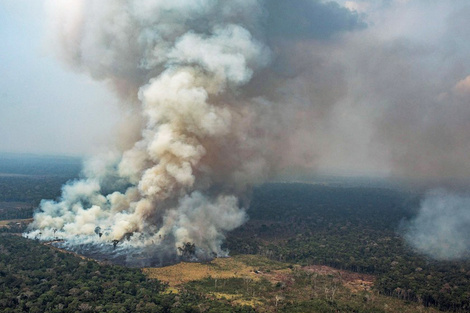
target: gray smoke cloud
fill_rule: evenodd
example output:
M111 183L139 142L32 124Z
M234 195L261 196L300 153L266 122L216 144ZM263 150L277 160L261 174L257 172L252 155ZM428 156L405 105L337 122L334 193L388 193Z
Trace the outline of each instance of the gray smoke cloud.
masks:
M470 255L470 197L467 195L461 195L441 190L433 190L428 193L422 201L419 211L416 217L406 224L406 232L405 237L411 244L415 248L429 256L441 260L449 260L468 259Z
M118 143L115 150L95 157L88 161L83 172L84 178L64 185L60 201L43 201L26 236L46 240L56 238L65 239L63 246L69 249L104 254L109 258L124 259L129 264L164 264L166 258L174 258L186 242L195 243L198 258L227 254L221 248L225 233L241 225L247 219L244 209L246 193L252 185L263 181L298 153L290 148L296 131L285 132L300 120L299 109L309 114L310 109L305 103L309 96L304 92L298 92L298 103L285 102L295 90L290 87L288 78L298 75L279 66L293 58L282 39L284 26L291 27L288 34L303 39L328 38L339 32L365 28L357 14L335 4L324 4L318 1L297 1L296 12L302 12L306 21L313 14L319 15L312 22L293 27L295 18L282 1L246 0L242 1L190 0L163 1L155 0L132 1L128 0L97 1L85 0L49 1L51 24L61 58L74 69L108 83L129 106L127 110L130 117L119 133L126 135ZM320 15L333 20L322 28L316 27L323 24Z
M470 12L470 6L461 0L453 3L434 3L429 6L423 1L410 1L400 5L393 5L381 16L387 20L382 29L376 30L379 36L375 43L364 37L353 43L362 45L349 50L354 55L352 63L359 89L355 101L362 103L374 103L372 128L376 130L370 138L375 145L371 152L380 153L386 159L392 175L421 181L424 186L445 188L438 191L431 191L425 194L415 217L405 225L404 238L419 252L440 260L468 259L470 250L468 231L470 224L470 199L465 195L468 191L470 132L468 121L470 97L469 88L470 61L467 56L469 51L469 21L466 17Z

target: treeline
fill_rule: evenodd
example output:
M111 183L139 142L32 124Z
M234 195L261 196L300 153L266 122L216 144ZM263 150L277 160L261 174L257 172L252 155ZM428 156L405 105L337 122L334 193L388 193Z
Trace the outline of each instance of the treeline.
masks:
M185 292L176 294L166 291L166 284L154 279L148 279L140 270L111 265L103 265L91 260L82 259L66 253L60 252L36 242L16 236L2 235L0 239L0 312L178 312L254 312L251 307L234 306L218 301L212 301L197 293Z
M419 202L419 196L390 189L362 188L348 188L301 184L267 184L255 190L252 203L248 212L250 216L250 221L230 234L227 240L227 246L232 253L247 253L263 255L276 260L302 263L306 265L313 264L320 264L353 271L374 274L378 276L375 288L381 293L407 300L416 301L428 306L435 306L441 309L466 312L470 311L470 262L439 262L430 260L412 251L400 235L400 223L405 219L412 217Z

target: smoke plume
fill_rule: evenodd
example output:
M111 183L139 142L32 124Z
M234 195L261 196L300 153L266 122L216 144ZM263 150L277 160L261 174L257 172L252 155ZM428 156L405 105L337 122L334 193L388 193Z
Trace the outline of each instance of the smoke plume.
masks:
M356 14L336 4L324 4L318 1L298 1L294 9L309 23L295 24L296 16L286 10L284 1L250 0L246 1L186 0L167 1L151 0L117 0L101 1L81 0L49 1L52 28L59 45L59 56L74 69L109 84L129 107L130 117L124 128L126 134L114 151L93 157L85 166L83 179L64 185L60 201L43 201L26 236L45 240L56 238L65 239L63 246L72 250L87 251L133 264L163 264L174 257L187 242L196 246L195 254L199 259L227 253L221 249L224 233L241 225L245 220L246 195L252 184L261 182L298 153L288 148L296 142L290 139L296 131L287 129L305 121L295 112L304 111L307 116L310 110L305 103L309 96L300 92L297 97L303 104L283 102L290 78L298 74L281 68L292 58L284 41L285 36L301 39L326 39L336 33L365 27ZM329 21L325 28L320 17L308 22L313 13Z
M407 228L405 237L411 244L415 248L433 258L441 260L450 260L470 258L470 197L447 192L443 190L435 190L428 193L423 200L421 204L420 209L416 217L409 222L405 227Z
M58 43L58 56L73 69L107 83L122 100L128 119L110 142L116 141L115 148L86 162L83 179L65 185L60 201L43 201L27 236L45 239L64 238L69 248L95 249L112 256L123 255L141 264L143 259L160 256L160 263L172 258L186 242L194 243L199 258L225 254L220 245L226 232L243 224L251 186L264 181L280 169L290 166L359 171L377 171L395 176L418 179L431 186L454 187L456 179L463 182L470 177L470 123L470 58L470 7L466 1L370 1L366 0L329 2L317 0L284 1L280 0L174 0L112 0L50 0L49 5L54 42ZM459 216L466 213L462 208L467 197L456 201L452 190L448 196L440 195L447 208L429 211L438 201L434 195L423 202L422 212L410 226L407 237L414 246L425 250L446 244L438 234L421 231L446 212ZM418 244L411 238L423 238L425 233L435 244ZM460 232L445 239L459 245ZM452 253L444 249L442 253L462 257L463 253Z

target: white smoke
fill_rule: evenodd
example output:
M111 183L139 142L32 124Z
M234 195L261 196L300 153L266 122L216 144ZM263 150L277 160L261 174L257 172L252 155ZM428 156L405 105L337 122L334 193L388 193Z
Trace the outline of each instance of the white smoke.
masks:
M242 25L232 23L232 15L241 13L258 18L253 12L261 12L257 1L223 4L216 1L53 1L49 3L64 59L77 69L90 73L93 77L111 82L119 93L132 102L141 101L140 111L143 121L138 142L120 156L112 153L95 157L89 162L84 171L86 178L64 186L61 202L43 201L27 237L58 238L81 242L110 242L127 237L133 246L164 243L175 251L186 242L192 242L204 253L225 254L221 249L223 233L239 226L247 218L236 197L237 188L244 189L251 181L249 177L237 177L236 189L227 184L226 190L215 193L207 193L213 185L234 179L228 175L214 181L214 172L218 172L217 165L224 164L228 169L227 173L241 173L245 160L232 163L218 160L218 150L231 150L235 152L251 129L236 124L240 116L239 110L250 110L246 104L240 104L234 109L225 96L248 82L255 71L266 66L270 59L270 51ZM208 21L205 17L216 12L215 18Z
M58 43L58 55L73 68L109 84L128 105L129 118L114 151L98 155L87 162L83 172L84 178L64 186L60 201L43 201L26 236L45 240L55 238L64 239L66 248L101 250L111 255L142 251L152 259L156 253L174 255L187 241L196 245L198 257L227 254L221 248L225 233L241 225L246 219L244 208L245 193L252 184L263 181L288 158L295 158L295 150L289 149L290 144L306 143L289 139L291 132L285 130L299 122L301 115L289 113L279 94L287 95L282 71L269 69L289 56L288 49L281 44L273 49L266 44L280 41L284 26L291 27L296 18L284 9L283 1L245 0L229 1L207 0L177 0L171 1L149 0L67 0L50 0L48 4L54 41ZM344 8L318 1L299 1L294 9L304 15L305 22L289 30L289 36L303 39L318 37L323 39L338 31L364 27L356 15ZM308 21L308 12L320 12L322 17L331 17L328 28L316 20ZM288 104L292 108L299 104L307 117L310 112L304 104L310 100L299 91L296 103Z
M440 260L451 260L468 258L470 255L470 197L467 195L460 195L447 192L440 189L429 192L422 201L417 216L404 226L406 227L405 237L412 246L422 253Z

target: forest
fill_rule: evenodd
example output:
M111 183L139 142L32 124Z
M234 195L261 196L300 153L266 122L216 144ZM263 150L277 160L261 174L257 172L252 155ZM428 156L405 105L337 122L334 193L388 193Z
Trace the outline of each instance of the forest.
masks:
M8 174L30 176L49 176L72 177L76 177L80 172L82 165L82 159L77 157L55 156L49 156L29 154L0 153L0 174Z
M325 181L323 176L320 180L309 183L270 183L255 187L248 210L249 221L227 235L225 246L233 257L250 255L286 265L293 264L303 267L324 265L343 270L375 276L373 290L381 295L445 311L470 312L470 261L435 261L412 250L402 238L402 222L413 217L421 199L419 192L380 182L362 180L355 184L350 178L342 182L336 178ZM80 175L74 160L60 162L53 168L41 168L44 160L35 165L10 162L2 167L4 171L0 177L0 233L4 233L0 238L0 307L3 312L50 312L83 311L118 312L125 310L148 312L216 312L228 311L249 312L254 307L234 304L229 301L210 301L207 295L215 281L197 282L185 285L177 293L169 292L166 284L156 279L150 279L137 269L130 269L80 258L10 234L23 232L41 199L54 199L60 196L61 184ZM314 300L317 308L326 307L312 312L333 312L350 302L333 301L325 296L315 299L292 300L275 309L287 312L302 312L301 307ZM276 292L275 287L258 281L254 286L268 295ZM366 312L365 307L358 305L343 311ZM243 285L243 280L234 277L229 286ZM301 270L295 274L299 282Z
M420 194L396 189L361 187L344 187L315 184L278 183L260 186L255 190L249 211L250 219L246 224L229 234L226 245L232 254L259 254L282 262L294 262L306 265L320 264L357 272L372 274L377 276L375 287L380 293L444 310L468 312L470 308L470 261L435 261L413 251L402 238L400 227L402 221L412 217L419 203Z
M188 292L178 293L165 292L167 285L156 279L149 279L138 269L134 269L108 264L102 264L53 249L33 241L16 236L4 235L0 237L0 312L143 312L200 312L199 306L204 306L206 312L254 312L251 307L231 306L222 302L212 302L200 295Z
M63 157L54 157L27 155L5 154L0 154L0 220L21 219L31 218L34 210L39 204L42 199L55 199L60 196L61 188L67 181L77 178L79 175L81 167L81 160L77 158Z

